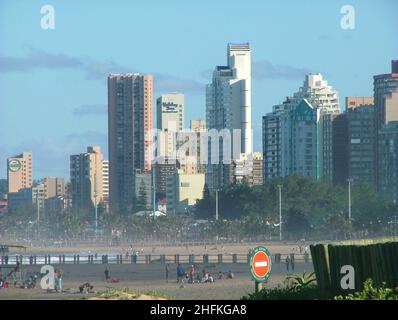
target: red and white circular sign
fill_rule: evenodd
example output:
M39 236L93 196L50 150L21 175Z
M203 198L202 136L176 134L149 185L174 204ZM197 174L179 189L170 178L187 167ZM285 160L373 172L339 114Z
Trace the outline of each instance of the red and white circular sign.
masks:
M271 258L269 253L267 249L263 247L260 247L256 248L251 260L251 272L256 281L264 281L269 277L271 270Z

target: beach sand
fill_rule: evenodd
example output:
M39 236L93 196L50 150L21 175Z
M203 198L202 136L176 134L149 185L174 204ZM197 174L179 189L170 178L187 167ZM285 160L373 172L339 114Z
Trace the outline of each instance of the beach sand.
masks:
M0 299L81 299L93 297L93 294L84 295L77 293L79 285L88 282L94 286L94 291L102 291L108 288L128 288L140 292L154 291L169 296L173 299L204 300L220 299L224 300L239 299L243 296L254 291L254 282L251 276L249 266L245 263L234 264L230 263L217 264L211 263L206 266L206 270L212 274L216 279L215 283L186 284L182 287L176 280L176 264L170 263L169 283L165 279L165 266L156 261L149 264L81 264L77 265L71 264L60 265L52 264L55 269L61 269L63 274L62 287L69 293L48 293L42 290L39 281L35 289L24 289L16 288L0 289ZM190 253L202 254L207 253L211 254L224 253L247 253L248 248L253 248L255 244L238 245L208 246L206 251L203 246L188 248ZM287 275L284 262L278 264L274 263L272 267L272 273L265 287L272 287L282 283ZM65 251L63 247L61 252L77 252L81 251L102 252L124 252L122 247L116 249L107 247L102 248L96 247L82 249L75 247L73 251ZM172 254L176 253L187 254L186 247L156 247L155 254ZM266 245L272 253L279 253L286 254L292 252L293 244L285 244L283 245ZM296 261L294 274L313 271L312 262ZM104 271L107 266L110 271L110 275L121 280L117 283L105 283ZM22 265L23 273L40 272L41 266ZM227 279L217 280L219 271L226 273L230 270L235 274L235 279ZM196 273L201 272L204 266L202 263L197 263ZM40 252L35 247L22 254L26 255L32 252ZM151 252L153 246L146 246L144 252ZM186 271L190 270L187 263L183 264ZM3 267L3 272L7 270Z

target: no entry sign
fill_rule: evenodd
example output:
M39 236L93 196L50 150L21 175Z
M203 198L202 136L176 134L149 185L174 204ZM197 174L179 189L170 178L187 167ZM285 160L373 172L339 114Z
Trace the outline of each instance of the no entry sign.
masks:
M264 246L260 246L255 248L251 257L250 262L250 267L251 273L256 282L263 282L265 281L270 277L272 265L271 260L271 256L267 248L263 247Z

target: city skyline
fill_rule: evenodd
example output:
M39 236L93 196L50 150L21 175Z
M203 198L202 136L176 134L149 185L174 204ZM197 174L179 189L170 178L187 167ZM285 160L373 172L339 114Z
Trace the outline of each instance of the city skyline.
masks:
M154 100L165 92L178 91L186 96L185 128L190 119L205 119L205 84L210 82L213 67L225 60L225 45L229 42L249 42L253 51L253 72L252 123L254 131L254 151L261 151L261 118L300 85L305 74L312 71L322 73L339 94L341 102L346 96L372 96L373 75L389 72L389 61L397 56L398 44L392 40L398 23L392 17L398 3L388 2L383 6L367 1L351 1L356 10L356 26L354 30L343 30L340 26L342 0L326 3L304 2L299 4L289 1L281 5L252 1L247 8L256 6L258 10L248 11L253 17L242 22L234 18L241 14L240 7L221 1L215 4L208 2L209 7L177 1L167 4L152 2L148 4L124 3L116 9L109 3L98 4L94 15L87 15L93 2L79 3L53 1L56 14L55 30L40 30L40 1L16 4L10 1L2 1L1 8L2 33L0 61L0 121L0 161L5 163L8 156L32 150L34 158L34 179L46 176L69 176L68 156L83 151L89 145L100 145L107 156L106 77L110 72L140 72L154 75ZM152 11L167 16L168 24L159 29L159 24L148 24L144 35L124 22L125 32L110 38L120 25L108 23L104 29L101 22L128 21L128 12L134 12L139 22L145 21ZM136 40L131 43L121 40L126 32ZM231 18L221 25L216 21L228 13ZM308 44L316 42L317 46L302 45L300 55L297 46L303 42ZM15 130L15 120L18 115L19 125L26 130ZM197 41L204 32L208 36L206 42ZM0 178L6 178L5 164L0 172ZM379 24L372 22L382 18L385 23ZM186 23L189 28L179 28L180 23ZM23 13L23 20L12 18ZM289 25L282 22L285 18L291 19ZM140 43L140 50L135 50L135 43ZM202 18L199 22L192 11ZM21 82L24 95L19 93ZM93 36L93 29L101 32ZM294 31L290 26L296 23ZM311 32L303 34L311 27ZM369 47L369 38L373 45Z

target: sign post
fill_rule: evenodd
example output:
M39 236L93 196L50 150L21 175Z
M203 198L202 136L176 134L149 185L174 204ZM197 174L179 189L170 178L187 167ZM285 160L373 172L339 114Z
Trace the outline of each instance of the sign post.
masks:
M263 246L259 246L254 249L250 259L250 270L253 278L255 282L255 292L257 293L262 287L262 283L266 281L269 277L271 273L272 265L271 259L271 255L267 248Z

